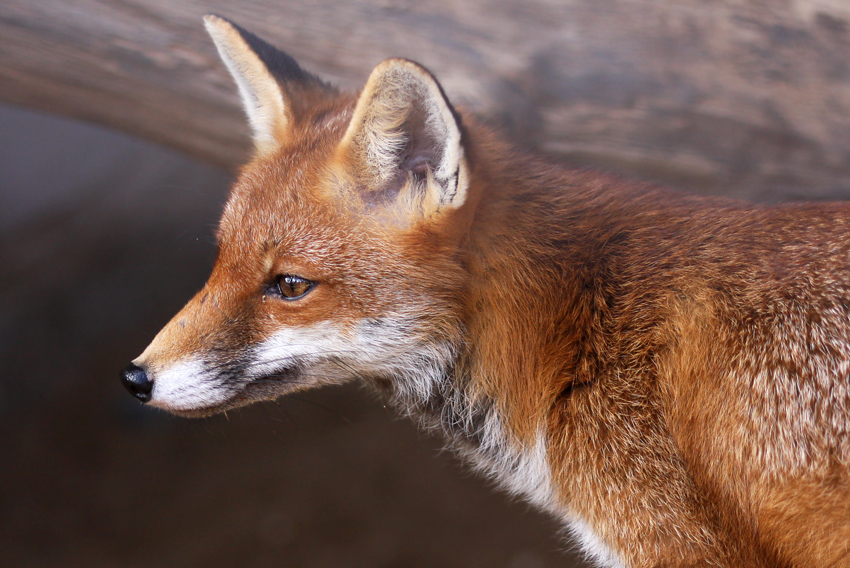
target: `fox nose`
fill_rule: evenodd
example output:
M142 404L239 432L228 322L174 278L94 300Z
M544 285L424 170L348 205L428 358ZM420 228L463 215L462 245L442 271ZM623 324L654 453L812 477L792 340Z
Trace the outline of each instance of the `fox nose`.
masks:
M151 394L153 387L153 383L149 378L145 370L141 367L131 363L121 373L121 380L124 385L132 395L142 402L145 403L151 400Z

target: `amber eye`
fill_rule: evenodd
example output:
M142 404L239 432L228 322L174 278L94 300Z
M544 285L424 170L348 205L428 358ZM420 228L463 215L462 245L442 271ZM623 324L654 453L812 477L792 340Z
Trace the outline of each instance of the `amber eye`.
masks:
M316 283L296 275L285 274L278 277L272 289L273 293L278 295L287 300L295 300L299 299L305 295L314 287Z

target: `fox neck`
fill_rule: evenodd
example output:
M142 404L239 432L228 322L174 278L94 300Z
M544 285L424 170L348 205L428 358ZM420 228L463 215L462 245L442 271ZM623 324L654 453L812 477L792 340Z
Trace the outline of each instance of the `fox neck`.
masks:
M545 510L554 510L555 504L547 455L546 416L563 365L540 360L539 354L548 348L539 344L551 335L562 308L548 310L550 299L564 301L563 278L559 278L546 242L556 243L558 235L539 233L540 227L555 227L551 205L522 197L531 177L539 184L558 184L557 170L550 168L547 181L540 181L547 166L529 166L512 154L513 150L483 133L484 146L469 149L473 166L470 230L459 251L469 275L466 305L457 339L411 355L418 364L395 374L389 396L402 413L417 419L426 429L439 432L478 470L500 482L510 493L520 495ZM558 354L568 347L557 346Z
M475 180L474 194L482 197L476 205L466 250L469 282L465 331L469 348L463 367L469 376L465 381L473 392L491 401L511 438L521 447L530 448L537 445L555 396L572 384L574 376L568 367L575 361L578 348L577 338L562 333L578 299L568 268L564 212L579 205L566 202L561 188L566 182L562 170L525 155L496 139L479 136L475 139L484 141L470 153L476 161L474 172L483 174Z

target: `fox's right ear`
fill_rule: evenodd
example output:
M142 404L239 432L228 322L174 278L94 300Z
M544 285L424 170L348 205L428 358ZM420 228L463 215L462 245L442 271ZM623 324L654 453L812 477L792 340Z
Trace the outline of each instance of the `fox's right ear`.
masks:
M223 61L236 82L252 131L257 154L264 155L277 149L286 139L299 113L299 109L310 97L335 91L316 77L304 71L293 58L224 18L214 15L206 15L204 19L205 27L212 38Z

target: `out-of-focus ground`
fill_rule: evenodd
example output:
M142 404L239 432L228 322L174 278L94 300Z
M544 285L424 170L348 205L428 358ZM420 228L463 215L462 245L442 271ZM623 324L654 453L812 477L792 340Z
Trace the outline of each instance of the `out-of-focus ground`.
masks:
M0 566L31 567L227 567L244 566L353 567L484 567L533 568L576 565L551 520L508 498L468 472L431 437L418 433L411 422L394 417L375 397L355 386L313 392L203 420L177 419L138 404L120 386L117 372L139 353L156 332L203 283L212 264L214 227L230 181L226 175L139 141L82 124L0 106L0 447Z

